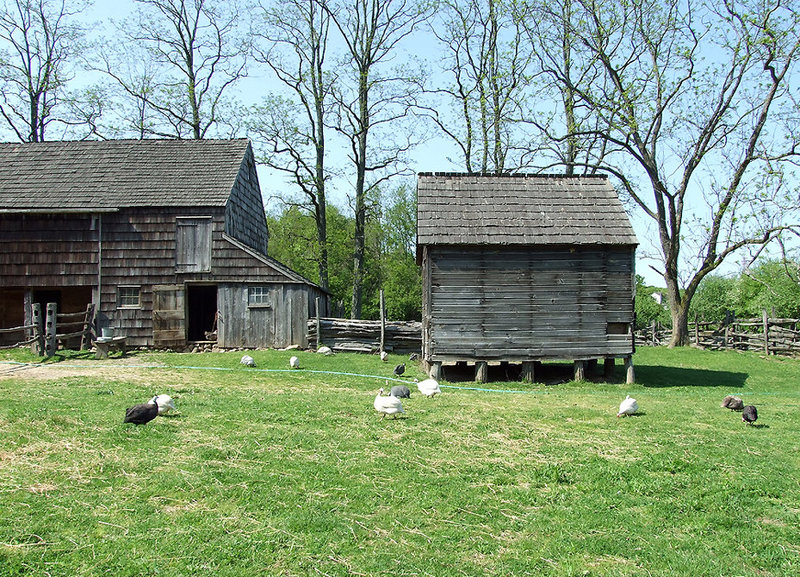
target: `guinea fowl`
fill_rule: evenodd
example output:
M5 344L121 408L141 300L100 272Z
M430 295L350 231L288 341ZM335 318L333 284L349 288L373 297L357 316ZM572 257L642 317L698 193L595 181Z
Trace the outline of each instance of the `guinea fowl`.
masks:
M430 398L434 397L438 393L442 393L438 383L435 379L429 378L424 380L417 383L417 387L420 393Z
M384 389L380 388L378 393L374 401L374 406L375 410L382 414L381 419L382 419L388 414L392 414L396 419L397 413L405 413L400 399L391 395L383 397Z
M176 410L176 406L174 401L169 395L161 394L154 397L150 402L156 402L158 409L158 414L161 415L169 413L171 411Z
M294 356L293 355L290 359L289 363L291 368L294 369L299 369L300 365L298 357Z
M240 363L245 366L251 367L255 367L257 365L252 357L248 355L244 355L241 359Z
M405 365L404 363L396 366L394 370L394 374L399 377L400 376L405 372Z
M728 395L723 400L721 407L736 411L742 410L744 406L742 399L734 396Z
M410 398L410 391L408 387L404 385L396 385L391 388L390 395L399 398Z
M628 416L633 414L638 411L638 404L636 400L627 395L620 405L617 417Z
M751 405L743 407L742 414L742 421L748 424L752 424L757 420L758 416L756 407Z
M156 397L153 397L148 403L138 404L126 409L124 423L132 423L137 425L146 424L155 418L159 412L159 408L156 402Z

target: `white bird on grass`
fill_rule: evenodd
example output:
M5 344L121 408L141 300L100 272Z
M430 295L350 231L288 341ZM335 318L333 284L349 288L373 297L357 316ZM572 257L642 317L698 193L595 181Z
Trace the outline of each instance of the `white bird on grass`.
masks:
M386 362L388 359L388 353L385 351L381 351L380 354L380 359L384 362Z
M326 355L332 355L333 353L332 349L329 347L322 345L324 346L320 346L317 350L317 354L318 353Z
M395 420L398 413L405 413L400 399L391 395L383 397L384 389L380 388L378 393L374 401L374 406L375 410L382 414L381 419L382 419L388 414L394 415Z
M296 369L300 368L299 360L297 356L292 356L289 361L290 366L292 369Z
M241 359L240 363L243 365L250 367L254 367L257 365L252 357L248 355L244 355Z
M154 397L150 402L155 402L158 407L158 414L161 415L166 414L177 409L174 401L169 395L161 394Z
M629 416L637 412L639 408L636 400L627 395L620 405L617 417Z
M442 393L438 383L435 379L429 378L424 380L417 383L417 387L420 393L430 398L434 397L438 393Z

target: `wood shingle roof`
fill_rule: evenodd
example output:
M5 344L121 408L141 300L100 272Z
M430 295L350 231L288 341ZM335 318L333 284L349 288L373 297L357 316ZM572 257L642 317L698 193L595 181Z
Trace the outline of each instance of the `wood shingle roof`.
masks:
M224 206L229 197L249 145L246 139L234 140L135 140L26 143L0 143L0 212L110 210L128 207L161 206Z
M418 177L418 208L417 245L638 245L634 231L613 187L605 176L514 175L506 176L463 174L422 173Z

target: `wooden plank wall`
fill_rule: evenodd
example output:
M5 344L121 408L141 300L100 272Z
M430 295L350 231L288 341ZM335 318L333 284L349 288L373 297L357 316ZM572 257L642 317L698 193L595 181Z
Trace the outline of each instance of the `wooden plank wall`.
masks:
M308 347L307 330L308 319L313 316L313 303L315 295L310 286L299 284L279 284L263 285L269 287L269 305L248 305L247 285L226 283L218 286L219 317L218 322L218 346L225 348L248 347L281 348L293 345Z
M615 248L607 250L596 248L507 249L438 247L427 247L423 264L424 294L423 349L425 360L436 361L494 360L515 361L557 359L584 359L630 355L633 351L631 331L634 313L633 248Z
M228 234L250 247L263 254L268 254L268 233L264 208L256 171L255 162L251 149L248 148L225 210L225 229Z

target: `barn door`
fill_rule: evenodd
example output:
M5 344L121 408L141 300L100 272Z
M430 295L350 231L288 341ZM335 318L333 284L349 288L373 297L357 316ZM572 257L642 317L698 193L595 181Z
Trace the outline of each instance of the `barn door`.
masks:
M153 341L155 347L184 347L186 343L185 291L183 285L158 285L153 287Z

